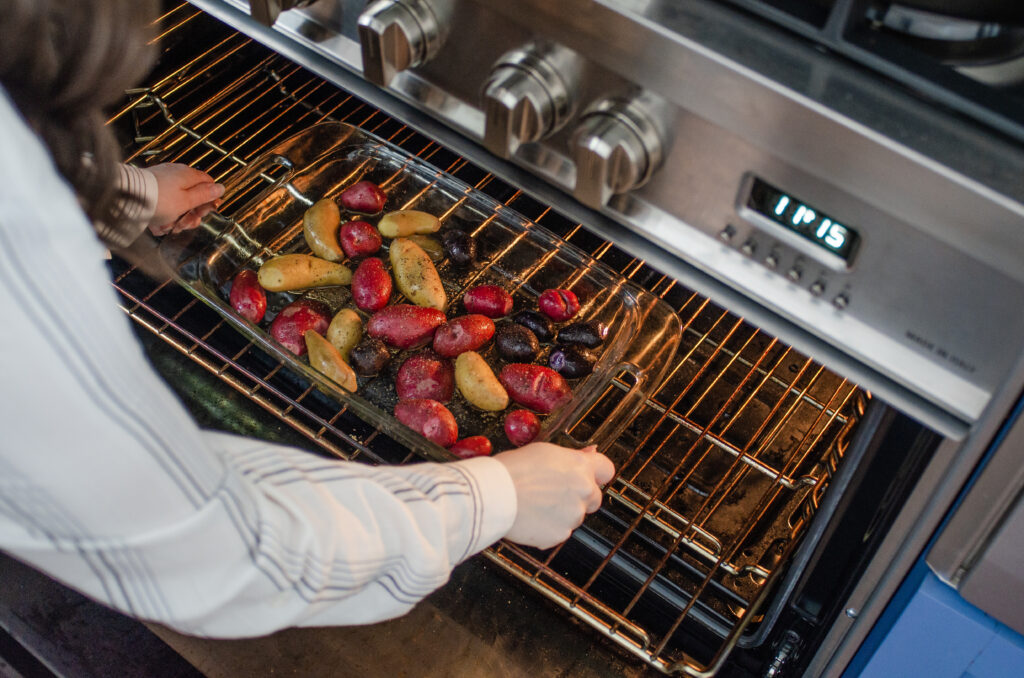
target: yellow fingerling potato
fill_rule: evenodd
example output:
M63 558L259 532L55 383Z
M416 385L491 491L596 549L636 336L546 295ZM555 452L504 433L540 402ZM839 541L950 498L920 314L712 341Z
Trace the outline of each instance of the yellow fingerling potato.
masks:
M325 338L313 330L307 330L303 336L306 344L310 366L338 384L347 391L354 392L357 387L357 379L354 371L345 361L339 351Z
M447 297L439 275L428 254L419 246L407 238L397 238L390 245L389 256L395 281L398 288L413 304L443 311L447 303Z
M415 234L424 235L437 232L440 228L440 222L438 218L426 212L415 210L400 210L385 214L380 220L377 227L382 236L389 238L405 237Z
M315 255L328 261L335 262L343 261L345 254L339 243L339 233L341 216L339 208L333 199L321 199L315 203L304 213L303 222L303 232L306 243Z
M275 292L335 285L345 285L351 283L352 273L346 266L308 255L302 254L286 254L271 259L262 265L258 272L258 283L266 290Z
M478 353L468 350L457 357L455 363L455 379L456 385L461 394L474 406L486 411L502 411L509 405L509 397L506 391L482 356Z
M363 335L363 328L361 320L356 312L347 308L342 308L333 318L327 330L326 338L338 351L343 359L348 362L351 351L361 340Z
M414 235L408 236L409 240L415 243L425 251L433 262L438 262L445 258L445 252L442 244L437 238L426 235Z

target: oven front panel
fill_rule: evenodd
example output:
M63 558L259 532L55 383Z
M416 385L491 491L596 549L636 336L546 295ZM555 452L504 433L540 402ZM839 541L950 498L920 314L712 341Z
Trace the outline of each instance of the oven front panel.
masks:
M807 333L841 353L861 382L917 415L925 402L965 422L977 421L1008 373L1024 340L1024 317L1015 311L1024 303L1024 239L1020 232L1024 152L848 65L712 3L693 3L684 10L662 2L543 3L466 0L451 4L447 38L435 56L421 66L395 74L385 91L475 142L491 147L488 117L480 101L493 67L508 51L538 39L567 47L580 58L577 87L567 120L542 141L520 145L510 161L570 194L590 195L577 173L574 133L587 106L605 97L641 89L658 100L665 127L664 160L648 181L634 190L612 196L600 211L672 256L661 267L676 276L691 265L799 329L791 340L806 350L799 333ZM198 5L263 40L283 38L291 54L331 78L339 67L361 79L362 58L357 30L362 3L328 0L281 14L272 32L249 21L247 0L195 0ZM751 208L751 187L764 184L776 187L789 203ZM837 224L857 239L857 246L837 257L833 244Z

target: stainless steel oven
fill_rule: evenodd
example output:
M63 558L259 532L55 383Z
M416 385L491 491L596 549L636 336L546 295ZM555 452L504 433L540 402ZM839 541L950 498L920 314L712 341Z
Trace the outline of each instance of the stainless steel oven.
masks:
M343 121L390 141L561 238L670 306L680 320L681 340L664 379L626 419L605 450L619 466L602 510L561 547L542 553L501 542L485 554L525 585L654 669L690 675L839 675L868 661L898 591L926 555L934 575L1020 631L1024 626L994 590L1024 591L1008 564L1018 554L1022 448L1015 407L1024 389L1024 119L1012 67L1018 55L1015 16L950 18L919 7L839 0L810 3L743 2L407 0L291 2L195 0L166 14L165 54L156 75L114 116L135 162L175 159L196 164L228 182L281 140L318 122ZM411 459L402 445L366 424L201 308L125 268L115 280L131 316L334 455L395 463ZM629 385L623 376L572 427L580 435L601 425Z

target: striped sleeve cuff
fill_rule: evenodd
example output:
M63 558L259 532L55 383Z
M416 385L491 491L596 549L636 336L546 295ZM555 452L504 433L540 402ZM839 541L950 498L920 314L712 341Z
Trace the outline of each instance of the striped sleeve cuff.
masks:
M479 513L480 522L468 547L466 557L476 553L504 537L511 528L517 514L517 498L514 484L508 472L502 463L491 457L476 457L449 463L456 466L471 478L471 487Z

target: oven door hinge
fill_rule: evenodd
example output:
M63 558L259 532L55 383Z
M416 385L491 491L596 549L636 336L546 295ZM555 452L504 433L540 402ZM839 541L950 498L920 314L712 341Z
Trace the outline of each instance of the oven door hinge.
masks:
M787 665L797 658L800 648L802 644L800 636L794 631L791 630L786 632L782 638L776 645L775 652L767 668L764 673L764 678L780 678L785 675L784 672Z

